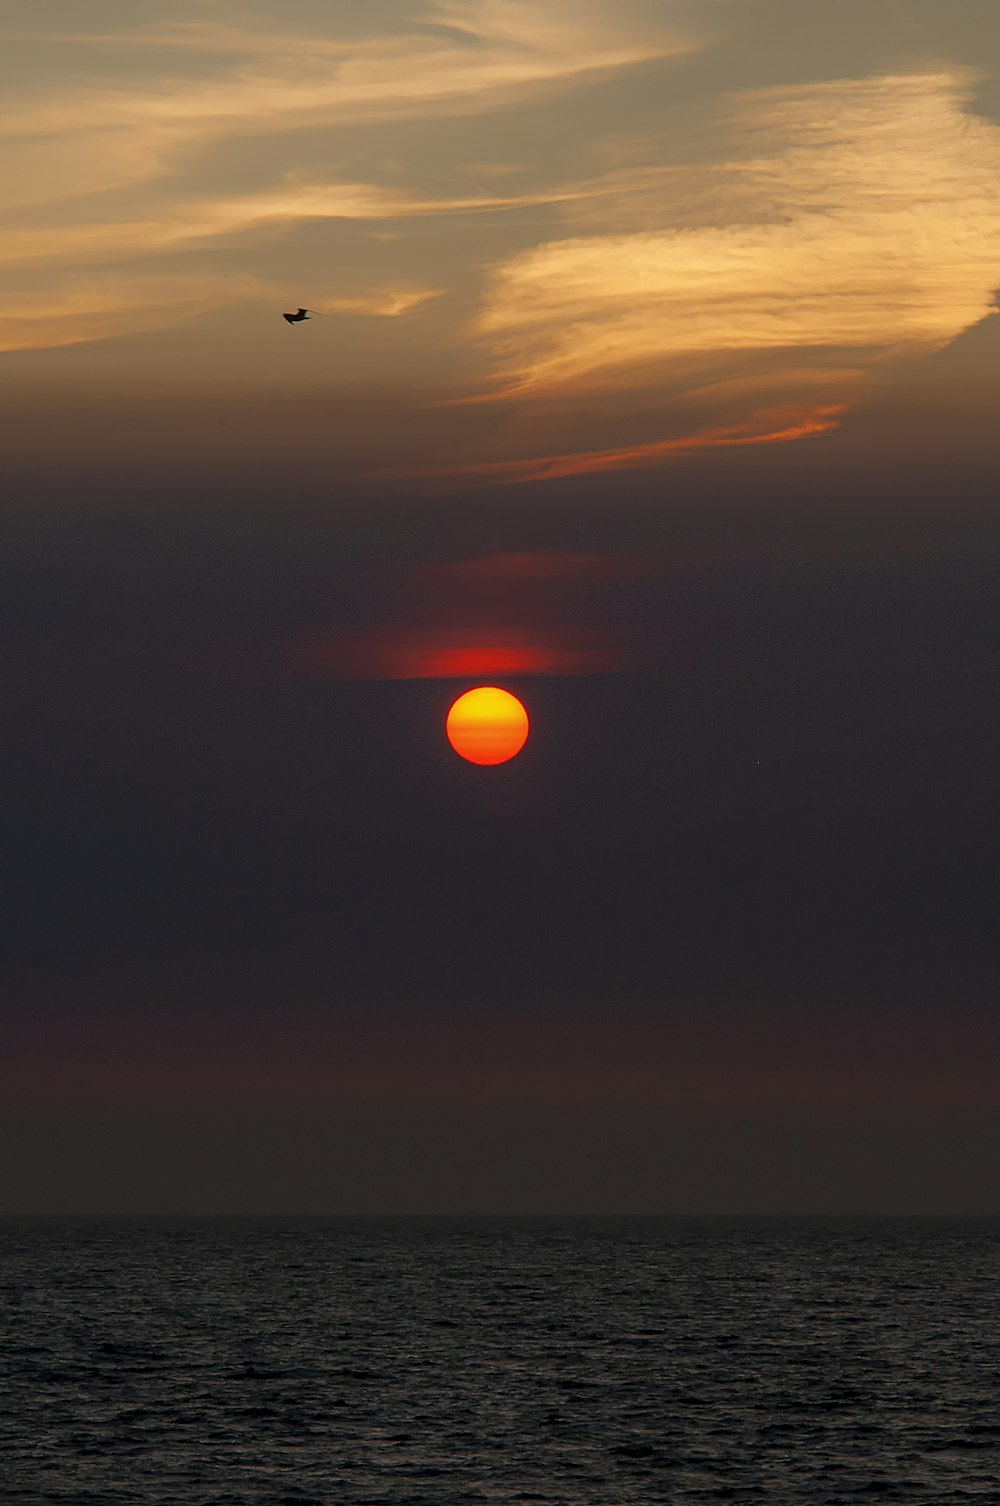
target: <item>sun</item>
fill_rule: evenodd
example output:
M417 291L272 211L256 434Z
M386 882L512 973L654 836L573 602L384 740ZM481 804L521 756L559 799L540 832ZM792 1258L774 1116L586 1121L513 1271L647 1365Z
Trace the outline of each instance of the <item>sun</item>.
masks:
M529 722L525 707L513 694L496 687L479 687L466 692L453 703L447 717L446 730L449 741L456 752L466 760L479 765L496 765L510 760L520 752L528 736Z

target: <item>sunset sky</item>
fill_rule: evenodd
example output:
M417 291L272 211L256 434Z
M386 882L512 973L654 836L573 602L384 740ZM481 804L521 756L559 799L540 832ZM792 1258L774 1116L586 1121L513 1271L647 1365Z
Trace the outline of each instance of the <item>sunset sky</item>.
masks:
M207 0L7 0L0 18L0 506L3 904L0 1211L997 1211L1000 1098L997 789L1000 766L1000 452L1000 9L989 0ZM513 690L532 722L524 752L496 769L463 764L443 735L450 703L477 683ZM318 316L292 327L280 315L303 304Z

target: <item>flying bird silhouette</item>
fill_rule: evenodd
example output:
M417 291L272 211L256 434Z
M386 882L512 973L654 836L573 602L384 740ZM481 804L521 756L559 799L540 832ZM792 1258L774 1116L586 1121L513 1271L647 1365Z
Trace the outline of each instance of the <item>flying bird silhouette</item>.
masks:
M284 313L283 318L291 324L304 321L316 313L314 311L301 307L294 313Z

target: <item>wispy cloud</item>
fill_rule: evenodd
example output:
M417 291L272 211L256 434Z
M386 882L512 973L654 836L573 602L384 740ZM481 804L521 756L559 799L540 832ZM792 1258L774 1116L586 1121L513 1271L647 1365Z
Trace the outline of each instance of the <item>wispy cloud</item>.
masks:
M423 474L517 481L650 466L696 452L785 443L830 431L886 365L942 347L990 312L1000 275L1000 127L969 109L975 78L952 66L697 98L696 105L671 104L680 144L665 163L662 114L650 103L648 138L624 141L572 108L573 89L698 47L677 21L682 6L596 0L440 0L404 19L349 5L326 25L288 23L276 6L179 9L167 0L156 24L66 35L58 59L75 46L73 77L16 84L0 106L4 334L0 348L20 352L149 331L217 307L296 298L326 312L399 321L332 353L325 374L343 381L360 348L370 376L391 349L394 382L427 365L422 342L433 325L435 379L454 405L482 403L474 414L429 419ZM558 142L525 140L508 105L531 96L567 126ZM465 116L470 127L442 130L432 122ZM449 432L447 465L433 435ZM495 111L488 133L472 118Z
M224 19L169 14L150 26L56 34L53 28L37 40L59 45L53 69L65 69L66 49L75 50L76 66L45 83L26 78L0 101L0 195L8 212L0 234L0 265L29 273L5 349L26 348L36 333L41 346L100 337L111 326L70 317L71 308L94 299L94 278L114 266L103 282L102 311L111 315L111 287L121 287L115 332L147 329L149 262L243 240L266 228L287 229L312 221L371 222L523 210L558 202L573 190L511 187L508 192L472 191L464 181L453 192L421 191L410 174L404 187L366 181L330 166L317 174L300 165L297 133L499 111L529 92L564 90L577 80L689 49L695 43L670 25L670 7L653 25L629 6L613 12L595 0L444 0L417 10L411 19L386 22L359 8L306 32L284 17L230 11ZM252 139L265 144L268 167L254 169L259 184L239 192L207 188L206 183L227 181L218 156ZM352 288L337 306L349 312L405 312L376 286ZM229 278L227 294L209 268L206 279L224 300L240 299L247 279ZM184 301L167 294L161 311L181 317Z
M663 556L602 555L551 550L537 550L440 562L426 562L384 574L369 583L375 624L359 636L331 629L283 651L279 657L294 672L338 678L388 679L459 678L474 676L557 676L611 672L625 667L635 655L636 643L629 642L625 626L629 614L621 599L634 594L637 582L657 578L678 563ZM608 608L608 591L615 600Z
M74 278L56 293L50 291L33 307L30 295L0 294L0 353L68 346L153 330L208 312L220 302L274 297L274 290L252 276L206 275L200 272L138 276L123 280L105 275Z
M443 290L393 287L376 288L361 296L325 300L318 311L324 313L344 313L375 317L394 318L400 317L443 295Z
M837 404L819 407L760 412L744 424L700 430L687 435L635 445L576 451L519 459L478 462L413 471L382 471L375 473L376 479L429 478L473 479L502 483L534 482L609 471L650 468L672 459L708 450L731 449L785 443L819 436L833 431L846 408Z
M874 354L938 347L987 314L1000 273L1000 203L994 191L1000 169L1000 128L965 113L971 80L953 72L764 91L741 100L731 122L758 151L712 175L708 224L557 240L519 254L495 269L476 330L499 350L498 373L507 392L635 381L642 368L771 350L860 349ZM669 219L686 186L676 173L660 186L663 218Z
M290 38L277 28L183 24L70 37L76 45L183 48L209 55L220 53L234 59L216 75L190 80L167 75L142 87L123 85L120 76L96 80L87 87L10 98L0 112L0 137L33 141L40 137L89 138L106 154L123 152L137 164L137 140L164 162L174 151L193 143L203 150L210 140L232 134L269 134L312 126L399 119L442 112L476 113L501 107L529 89L561 84L592 71L613 69L688 49L694 44L665 26L644 25L587 0L466 0L430 8L397 33L337 36L334 31Z
M58 294L48 293L35 308L30 293L0 295L0 353L60 347L156 330L195 316L242 303L272 302L276 309L281 300L281 288L251 275L207 274L201 272L130 276L82 275L66 281ZM391 319L403 317L442 295L442 290L401 286L378 286L358 295L317 301L316 312Z
M493 379L478 399L541 402L615 391L658 391L666 404L715 397L726 423L646 443L494 461L451 472L517 481L652 464L692 450L783 442L827 431L885 362L938 349L991 312L1000 272L1000 128L966 112L974 79L957 70L758 91L736 98L724 123L734 151L714 166L611 174L572 201L574 220L614 221L617 190L622 189L624 217L642 217L641 230L571 235L518 253L493 269L473 333L494 356Z
M43 348L150 330L188 317L209 307L232 307L267 297L281 299L281 284L237 267L225 275L209 264L202 273L147 270L148 261L206 249L216 242L235 242L252 231L283 230L309 222L386 222L438 216L491 213L552 201L549 195L468 196L422 198L363 183L313 184L291 182L262 193L164 204L158 214L140 219L82 219L54 230L46 225L16 228L0 235L0 266L7 268L7 289L0 302L5 327L0 331L0 351ZM365 285L368 280L356 273L351 280L357 290L316 303L324 312L399 317L440 296L444 290L398 281Z
M349 641L332 634L297 648L290 658L298 670L331 678L378 680L435 679L538 676L543 677L607 673L622 669L626 662L618 646L576 644L555 639L551 629L536 640L525 629L499 627L485 635L467 629L464 636L457 630L400 627Z
M55 230L48 226L14 229L0 237L0 263L10 266L55 262L112 259L121 262L160 252L183 249L196 243L237 236L258 228L290 226L313 220L373 221L460 214L486 213L554 203L568 196L560 193L495 196L456 196L424 198L365 183L310 184L290 182L261 193L178 202L165 206L158 215L140 219L83 219Z

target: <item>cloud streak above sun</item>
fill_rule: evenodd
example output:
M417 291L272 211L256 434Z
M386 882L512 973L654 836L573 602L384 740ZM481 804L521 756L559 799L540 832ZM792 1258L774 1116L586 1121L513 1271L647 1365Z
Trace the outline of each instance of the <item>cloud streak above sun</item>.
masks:
M666 564L662 559L538 550L465 559L421 562L371 580L367 585L375 623L360 636L331 629L282 649L277 658L293 673L335 678L425 679L520 675L558 676L609 672L627 666L636 647L628 641L621 598L644 580L655 579Z

